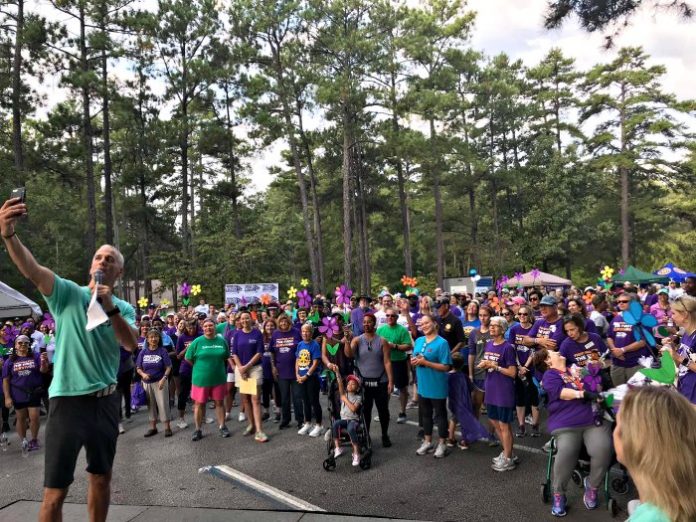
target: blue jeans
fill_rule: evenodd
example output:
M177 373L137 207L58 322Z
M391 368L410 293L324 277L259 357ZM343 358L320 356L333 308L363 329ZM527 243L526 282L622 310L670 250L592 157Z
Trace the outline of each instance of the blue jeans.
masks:
M340 429L346 429L348 432L350 440L354 444L358 443L357 433L358 421L352 420L338 419L333 424L333 434L334 438L338 438L340 434Z

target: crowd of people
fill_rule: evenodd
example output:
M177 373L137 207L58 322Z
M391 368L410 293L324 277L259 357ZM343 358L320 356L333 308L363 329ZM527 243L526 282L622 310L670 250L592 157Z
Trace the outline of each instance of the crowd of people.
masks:
M689 277L682 288L651 286L642 289L629 284L612 289L516 289L480 294L413 293L392 295L385 288L376 299L363 295L340 307L321 295L315 297L310 308L298 308L294 302L216 308L202 300L198 306L169 311L152 306L137 317L138 348L132 352L122 348L117 387L121 400L121 434L125 431L123 420L131 417L135 395L142 395L150 417L145 437L156 436L162 424L165 438L173 435L171 422L180 430L187 429L189 404L193 404L191 441L201 441L205 424L217 423L219 437L229 437L233 407L239 406L238 421L247 423L243 433L259 442L269 442L268 423L275 423L280 431L294 426L299 435L330 438L333 429L336 459L343 453L338 432L346 429L353 443L353 466L360 461L355 429L361 410L368 434L376 406L383 447L391 447L389 401L398 395L397 423L407 422L406 410L417 407L421 441L414 453L444 458L453 447L465 450L479 440L502 449L491 465L496 472L514 471L520 459L514 453L514 439L541 436L542 409L546 409L546 430L554 439L553 515L566 515L565 491L583 445L592 463L584 484L584 504L589 510L598 507L598 491L615 453L629 469L639 490L650 487L648 464L637 455L635 434L627 429L629 413L622 416L621 430L604 420L598 404L599 392L630 382L638 370L668 352L678 369L678 379L668 399L655 393L644 400L673 401L686 426L694 427L696 396L696 281ZM10 408L16 412L16 429L25 452L38 449L39 412L44 409L54 354L53 323L50 317L37 325L32 319L5 322L0 331L0 347L4 356L2 444L7 442ZM687 520L680 513L695 513L693 501L680 504L647 495L666 520ZM634 302L658 324L652 328L656 345L633 333L641 326L625 315ZM580 372L594 364L600 365L602 381L596 388L586 385ZM331 407L328 421L319 399L326 393ZM624 399L635 417L637 397ZM660 427L658 436L675 438ZM695 443L693 431L683 436ZM693 456L695 444L685 451ZM215 419L206 413L214 408Z

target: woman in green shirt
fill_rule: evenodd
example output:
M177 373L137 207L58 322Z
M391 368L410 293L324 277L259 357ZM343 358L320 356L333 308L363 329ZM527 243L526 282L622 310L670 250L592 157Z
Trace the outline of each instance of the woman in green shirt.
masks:
M686 398L673 389L654 386L631 389L622 400L613 437L617 459L625 465L637 488L641 503L629 518L629 522L693 522L696 518L696 497L693 493L696 476L696 410Z

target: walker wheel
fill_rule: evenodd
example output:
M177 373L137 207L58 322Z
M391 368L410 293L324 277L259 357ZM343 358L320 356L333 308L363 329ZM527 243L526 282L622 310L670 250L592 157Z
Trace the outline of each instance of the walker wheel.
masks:
M370 469L371 465L371 454L370 456L369 454L360 459L359 465L362 470L366 470Z
M613 479L611 484L613 491L619 494L623 495L628 493L629 487L627 479L615 478L617 479Z
M607 508L613 519L617 516L619 512L619 508L615 500L613 499L609 499Z
M323 461L323 467L325 471L334 471L336 467L336 462L334 458L328 458Z
M577 470L577 469L573 471L572 476L571 476L574 483L579 487L581 487L583 483L583 478L581 473Z
M546 482L541 484L541 494L542 500L544 504L548 504L550 501L550 482Z

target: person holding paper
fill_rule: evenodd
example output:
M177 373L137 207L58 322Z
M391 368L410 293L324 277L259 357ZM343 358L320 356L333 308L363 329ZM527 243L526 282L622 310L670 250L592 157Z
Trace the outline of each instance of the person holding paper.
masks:
M27 214L27 206L17 197L5 202L0 209L0 234L12 261L23 275L35 285L44 297L57 324L62 326L57 330L53 380L49 389L50 409L46 431L44 492L39 521L62 520L62 506L74 477L74 471L80 450L84 445L87 455L88 488L87 499L89 518L93 521L106 521L110 499L110 481L118 434L119 395L115 393L120 356L119 345L130 351L136 348L135 313L133 307L112 295L112 288L123 272L124 262L122 254L112 245L104 245L98 248L92 259L89 271L90 279L88 286L80 286L55 274L48 268L40 265L18 237L16 227L18 220ZM106 319L89 330L86 311L91 303Z
M241 329L235 330L230 348L235 370L235 385L239 388L249 424L244 433L245 437L255 433L255 440L262 443L267 442L269 437L262 431L262 423L260 399L263 374L261 363L264 351L264 342L262 334L258 329L254 328L251 315L247 310L240 314Z

